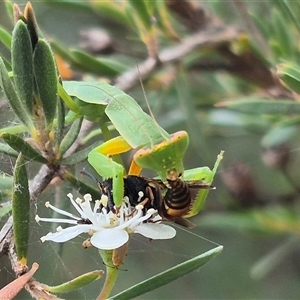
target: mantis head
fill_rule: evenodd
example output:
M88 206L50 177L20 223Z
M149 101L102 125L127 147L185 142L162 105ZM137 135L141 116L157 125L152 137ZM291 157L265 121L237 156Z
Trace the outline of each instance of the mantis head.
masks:
M189 138L187 132L183 131L179 131L171 135L169 139L155 145L151 148L143 148L138 150L134 155L133 159L140 167L153 170L158 174L161 180L165 181L169 177L169 173L174 172L178 174L183 174L184 169L183 164L183 157L187 148L189 142Z

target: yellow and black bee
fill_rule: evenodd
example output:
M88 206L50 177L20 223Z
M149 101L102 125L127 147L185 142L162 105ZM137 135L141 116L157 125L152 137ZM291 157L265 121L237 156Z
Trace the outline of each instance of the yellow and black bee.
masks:
M139 204L143 204L145 213L150 208L155 209L164 221L170 221L189 228L194 227L194 224L187 220L185 217L189 211L200 189L211 189L212 187L207 183L200 181L187 181L181 180L179 176L170 173L166 183L162 182L161 180L144 177L141 176L129 175L123 178L124 182L124 197L127 197L129 202L133 207ZM108 199L107 204L107 209L115 212L115 206L113 196L113 192L112 179L108 179L101 182L97 181L100 190L102 195L106 195ZM82 173L91 177L90 175L83 171ZM151 223L151 219L147 221Z

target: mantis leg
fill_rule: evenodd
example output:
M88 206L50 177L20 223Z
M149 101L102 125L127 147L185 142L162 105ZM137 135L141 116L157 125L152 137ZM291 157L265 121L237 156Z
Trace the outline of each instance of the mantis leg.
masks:
M124 194L124 183L123 179L124 173L124 169L122 165L115 162L109 156L125 152L131 149L130 145L121 137L117 137L108 141L96 148L91 151L88 156L88 161L100 176L104 179L112 178L113 182L113 196L114 202L116 206L121 206Z

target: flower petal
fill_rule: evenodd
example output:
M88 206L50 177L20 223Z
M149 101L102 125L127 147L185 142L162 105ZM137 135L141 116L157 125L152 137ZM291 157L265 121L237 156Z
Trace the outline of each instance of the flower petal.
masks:
M127 232L124 230L115 229L111 228L113 229L105 229L101 231L96 232L91 238L91 244L96 247L100 249L106 250L110 250L118 248L123 245L127 242L129 237Z
M91 230L93 226L85 224L81 225L78 225L66 228L54 233L50 232L45 236L41 238L43 240L41 241L46 241L63 242L67 241L71 239L84 232L89 232L90 228Z
M141 234L146 237L152 239L169 239L173 238L176 234L176 230L172 227L167 225L162 224L150 223L142 223L134 229L134 233L138 233Z

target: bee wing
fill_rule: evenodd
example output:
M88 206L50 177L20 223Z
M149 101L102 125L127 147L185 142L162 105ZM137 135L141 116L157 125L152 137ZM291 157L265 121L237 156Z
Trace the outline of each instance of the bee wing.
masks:
M204 181L200 180L198 181L186 181L187 184L191 191L194 189L215 189L215 187Z
M177 217L179 218L175 218L174 221L173 219L174 223L178 224L182 226L190 229L195 227L196 225L188 220L182 217Z
M150 186L162 189L166 189L167 187L163 182L163 181L158 179L148 178L144 177L144 178Z

